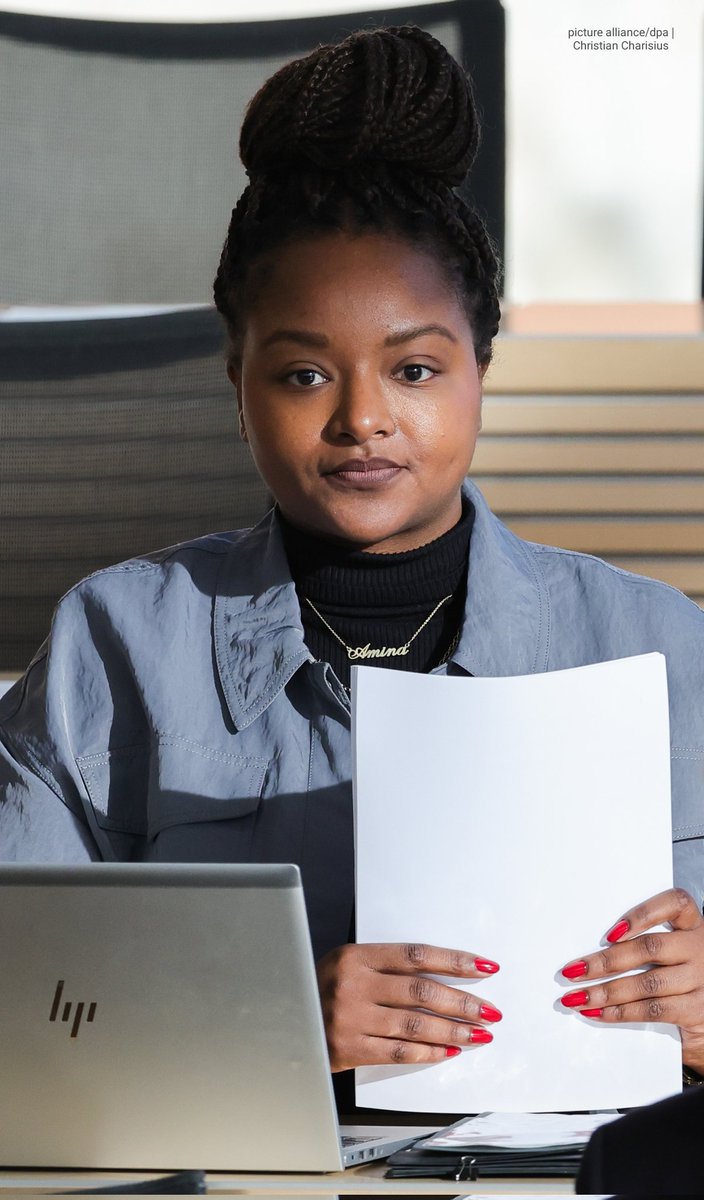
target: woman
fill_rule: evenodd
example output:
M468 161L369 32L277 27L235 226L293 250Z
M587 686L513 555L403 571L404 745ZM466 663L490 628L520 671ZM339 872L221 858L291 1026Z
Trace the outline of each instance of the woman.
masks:
M250 181L233 213L215 284L215 300L229 330L228 373L236 393L241 431L278 506L253 530L208 537L96 573L63 598L49 640L1 708L1 856L19 860L295 861L302 869L333 1070L372 1063L436 1061L471 1043L487 1044L500 1013L477 996L426 979L427 974L479 980L497 969L488 947L368 946L351 943L353 888L348 686L350 661L444 674L512 674L576 665L658 649L668 654L674 746L674 805L678 883L684 888L647 901L615 927L613 948L567 965L566 976L580 984L569 1003L601 1020L668 1020L682 1026L685 1062L704 1069L704 947L701 794L703 613L678 593L586 557L522 543L489 513L477 489L465 482L480 424L481 385L499 320L496 259L482 222L455 192L475 158L479 132L470 85L441 44L416 28L363 32L282 68L255 96L242 126L241 153ZM601 983L602 976L653 963L644 975ZM668 919L677 929L667 937L643 932Z

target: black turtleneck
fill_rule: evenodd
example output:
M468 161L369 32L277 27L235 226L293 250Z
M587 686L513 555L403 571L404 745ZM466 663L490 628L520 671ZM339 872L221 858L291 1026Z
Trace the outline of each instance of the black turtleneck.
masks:
M350 687L350 661L346 651L306 602L310 600L337 634L351 647L399 647L411 642L407 655L357 658L358 665L370 665L426 673L443 660L457 636L464 611L470 537L475 512L470 502L463 500L463 515L452 529L418 549L397 553L372 553L350 549L299 530L279 514L285 547L299 600L306 644L317 659L329 662L343 685ZM414 639L413 635L443 598L449 597Z

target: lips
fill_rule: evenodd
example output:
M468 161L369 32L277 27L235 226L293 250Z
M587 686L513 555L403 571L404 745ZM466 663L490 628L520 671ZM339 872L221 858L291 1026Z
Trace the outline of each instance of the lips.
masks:
M396 469L400 469L400 465L394 461L376 457L378 458L360 459L358 458L347 460L328 471L324 474L330 474L358 472L364 474L376 471L383 471Z
M323 473L330 486L344 491L361 492L374 492L393 485L395 480L401 476L405 468L394 461L379 457L365 458L356 457L343 462Z

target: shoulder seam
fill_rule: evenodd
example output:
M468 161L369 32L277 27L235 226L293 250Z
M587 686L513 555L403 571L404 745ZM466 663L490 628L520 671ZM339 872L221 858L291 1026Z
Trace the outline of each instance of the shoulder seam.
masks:
M684 600L697 611L701 613L701 608L683 592L674 586L656 578L629 571L593 554L547 545L542 543L526 542L538 554L550 554L578 559L594 563L610 572L618 575L627 583L638 586L647 585L671 593Z
M163 552L157 551L153 553L158 557L152 558L148 556L134 558L100 568L84 577L67 590L61 598L63 600L85 584L106 575L117 573L138 573L144 571L156 570L179 554L193 551L218 557L224 557L229 553L235 542L230 542L220 548L216 548L206 545L199 545L197 541L178 544L174 547L166 548Z

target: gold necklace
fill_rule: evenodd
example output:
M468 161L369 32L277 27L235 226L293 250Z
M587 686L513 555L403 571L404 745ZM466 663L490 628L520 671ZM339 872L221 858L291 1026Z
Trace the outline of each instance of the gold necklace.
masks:
M397 647L390 647L372 648L368 642L365 646L350 647L328 623L309 598L304 598L315 614L333 636L346 650L350 662L360 660L391 657L404 656L408 654L411 644L415 640L441 607L445 603L452 598L452 593L440 601L421 625L406 643Z

